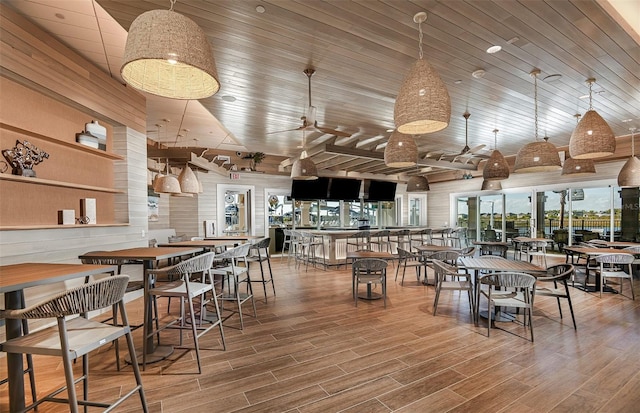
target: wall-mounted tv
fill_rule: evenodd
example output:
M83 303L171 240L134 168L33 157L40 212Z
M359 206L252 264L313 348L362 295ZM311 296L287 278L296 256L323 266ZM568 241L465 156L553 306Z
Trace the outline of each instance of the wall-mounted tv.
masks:
M349 201L358 200L360 197L361 180L348 178L331 178L327 200L340 200Z
M330 179L325 177L320 177L315 180L292 180L291 197L296 200L308 201L321 199L322 200L327 199L329 185Z
M368 190L365 191L365 200L370 201L394 201L397 183L396 182L384 181L370 180L368 186Z

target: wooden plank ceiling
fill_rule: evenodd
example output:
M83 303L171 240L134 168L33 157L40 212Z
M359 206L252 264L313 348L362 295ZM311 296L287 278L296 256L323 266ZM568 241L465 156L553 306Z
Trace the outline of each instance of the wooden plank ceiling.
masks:
M219 93L201 102L232 134L248 150L295 158L301 152L302 132L294 129L300 126L308 105L308 78L302 71L309 66L317 70L311 78L312 103L317 109L317 121L321 126L348 133L350 137L337 137L318 131L306 132L306 147L321 169L376 174L437 170L446 163L458 169L476 168L482 157L453 158L465 145L465 111L471 113L468 125L468 145L486 145L478 154L486 156L494 144L493 129L498 129L498 148L506 155L514 155L525 144L534 140L534 79L528 74L536 67L542 71L538 78L539 134L558 146L566 146L576 123L575 114L587 111L590 100L579 97L588 94L587 78L596 77L592 104L619 136L628 135L630 126L640 127L640 46L634 33L628 33L594 0L562 1L491 1L487 0L449 1L360 0L297 1L177 0L174 10L193 19L207 34L212 45L222 86ZM385 167L379 156L393 127L394 101L404 76L418 54L418 31L412 17L419 11L427 11L428 19L423 25L425 58L435 67L446 84L451 97L452 113L450 125L441 132L415 137L421 152L421 167L431 169L393 170ZM169 0L100 0L96 1L126 29L139 14L152 9L168 9ZM489 55L485 50L494 44L503 47L501 52ZM485 77L474 78L472 72L482 69ZM157 124L159 119L147 119L148 125ZM192 139L199 131L191 131Z

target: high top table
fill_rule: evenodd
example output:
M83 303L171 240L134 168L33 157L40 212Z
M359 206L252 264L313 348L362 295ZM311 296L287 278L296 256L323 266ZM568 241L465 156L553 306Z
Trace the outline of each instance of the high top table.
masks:
M4 293L5 309L18 309L23 308L24 289L32 287L63 282L68 280L106 273L114 274L117 269L116 265L59 264L55 263L25 263L0 266L0 293ZM22 354L14 354L8 353L7 359L10 412L23 411L25 407L24 392L24 368ZM6 319L6 340L18 337L23 335L21 320Z
M170 355L173 351L173 346L156 346L152 336L148 336L148 329L152 326L153 320L152 302L148 298L148 293L150 286L150 280L147 274L147 270L153 269L158 261L173 258L196 254L202 252L202 248L196 247L138 247L111 251L97 251L84 254L78 257L81 259L113 259L134 260L143 261L144 267L144 323L143 327L146 344L147 354L146 352L147 363L153 363L164 359ZM138 357L138 363L141 364L143 355L141 353Z

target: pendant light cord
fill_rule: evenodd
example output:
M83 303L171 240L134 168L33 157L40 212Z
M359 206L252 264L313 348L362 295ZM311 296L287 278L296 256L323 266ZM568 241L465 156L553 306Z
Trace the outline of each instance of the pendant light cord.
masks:
M170 4L171 4L169 11L173 11L174 6L176 2L176 0L170 0Z
M534 80L534 101L535 109L534 113L535 129L535 140L538 141L538 101L537 82L537 73L533 74Z
M423 47L422 49L423 43L423 36L422 27L422 22L420 22L418 23L419 33L419 59L423 59Z
M634 135L636 128L634 127L632 128L630 128L630 129L632 133L631 137L632 151L632 157L635 157L635 148L634 139Z
M589 110L593 110L592 101L592 88L593 82L590 81L589 84Z
M497 133L500 131L497 129L495 129L493 130L494 134L494 150L497 150Z

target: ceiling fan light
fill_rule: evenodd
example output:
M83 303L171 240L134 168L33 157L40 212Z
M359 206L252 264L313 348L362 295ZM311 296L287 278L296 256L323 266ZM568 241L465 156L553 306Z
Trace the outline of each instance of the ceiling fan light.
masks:
M421 192L430 190L429 183L427 178L423 176L413 176L408 179L407 183L407 187L406 192Z
M484 179L482 185L481 190L502 190L502 188L501 181L495 180L488 180Z
M178 99L199 99L211 96L217 92L220 86L211 47L204 32L195 22L183 15L170 10L152 10L139 15L130 26L126 43L121 70L122 77L130 85L139 90L163 97Z
M291 179L298 180L313 180L318 179L317 168L314 162L309 158L306 157L296 160L292 166L291 175Z
M527 172L540 172L560 170L562 168L560 159L556 146L547 141L536 141L527 144L519 150L516 156L514 171L522 173Z
M581 159L594 159L609 156L615 154L616 144L615 135L610 127L607 123L595 110L592 109L587 111L577 125L570 138L569 149L572 158Z
M198 180L195 174L191 168L186 164L178 177L178 179L182 193L189 193L194 194L199 193L199 185Z
M501 180L509 178L510 172L509 164L499 150L497 149L493 151L485 165L483 171L483 176L484 180Z
M396 131L394 131L390 137L384 151L384 161L386 166L396 168L410 167L416 165L418 158L418 149L413 137Z
M562 169L561 175L583 175L596 173L596 170L594 162L592 159L583 159L567 158L564 162Z
M439 131L447 127L450 121L451 109L450 98L446 86L434 68L425 59L418 59L413 65L406 76L396 99L394 110L394 121L398 131L407 134L425 134Z

